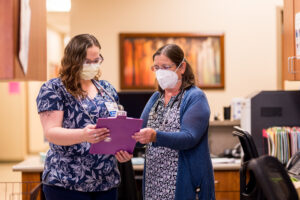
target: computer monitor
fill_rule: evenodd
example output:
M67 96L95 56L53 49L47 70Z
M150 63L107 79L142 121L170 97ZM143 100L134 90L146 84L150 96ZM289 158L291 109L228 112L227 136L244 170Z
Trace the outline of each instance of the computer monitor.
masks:
M148 101L153 93L155 93L152 91L145 91L141 92L118 92L120 104L123 105L125 111L127 111L127 116L130 117L136 118L140 118L140 117L145 106ZM143 155L145 152L145 150L144 145L136 145L133 155L135 157L143 157Z
M153 91L147 91L145 92L118 92L120 103L122 106L123 104L124 109L127 113L127 116L130 117L136 118L140 118L142 112L146 104L153 93Z

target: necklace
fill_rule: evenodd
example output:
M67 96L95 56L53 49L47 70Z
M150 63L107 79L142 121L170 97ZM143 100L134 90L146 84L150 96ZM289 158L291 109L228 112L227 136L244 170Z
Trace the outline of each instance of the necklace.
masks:
M86 109L88 108L88 104L83 104L81 100L79 100L79 102L85 113L86 114L88 115L90 119L92 124L95 124L94 120L95 118L95 116L92 116ZM87 99L93 103L96 109L97 114L98 112L98 108L95 102L87 96Z

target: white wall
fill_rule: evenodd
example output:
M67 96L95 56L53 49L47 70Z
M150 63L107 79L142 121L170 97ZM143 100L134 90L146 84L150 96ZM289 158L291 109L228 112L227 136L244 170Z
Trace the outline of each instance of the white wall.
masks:
M90 33L95 35L99 40L102 46L102 52L105 58L103 65L103 79L109 80L118 90L120 82L119 79L119 59L118 34L121 32L202 32L206 33L213 32L225 32L225 90L205 90L211 107L212 114L216 112L222 113L223 106L229 105L233 97L243 97L255 91L264 90L273 90L277 89L277 63L276 8L278 6L283 6L283 0L179 0L116 0L112 1L102 0L72 0L71 19L71 36L82 33Z

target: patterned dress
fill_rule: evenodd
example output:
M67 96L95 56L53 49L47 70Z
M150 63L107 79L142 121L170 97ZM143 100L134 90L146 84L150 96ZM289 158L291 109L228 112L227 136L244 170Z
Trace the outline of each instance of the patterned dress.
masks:
M89 154L89 151L91 144L87 142L83 142L83 143L66 146L62 146L51 143L49 143L50 147L46 157L45 166L43 173L42 178L44 184L53 185L66 188L66 189L86 192L105 191L117 187L120 182L120 174L117 166L117 162L114 155L107 155ZM97 81L114 99L113 101L104 91L100 91L94 99L85 98L79 101L72 96L66 89L59 78L54 78L42 85L36 101L37 101L38 112L59 110L64 112L62 127L72 129L83 128L90 124L96 124L97 118L102 117L109 117L109 113L105 105L105 102L118 102L118 96L113 86L106 81Z
M146 163L145 186L145 200L170 200L175 198L176 179L177 175L178 161L178 152L179 151L164 147L156 147L152 146L152 143L148 143L146 150ZM164 94L159 98L152 108L150 112L148 121L147 126L156 130L167 132L179 132L180 128L180 108L181 98L184 94L184 93L171 98L166 107L164 104Z

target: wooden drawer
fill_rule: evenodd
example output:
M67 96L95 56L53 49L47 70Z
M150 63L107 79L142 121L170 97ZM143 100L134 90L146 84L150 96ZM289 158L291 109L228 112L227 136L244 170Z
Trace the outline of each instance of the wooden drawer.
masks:
M240 193L238 192L216 192L216 200L240 200Z
M239 192L240 186L240 178L239 171L235 170L227 170L221 171L217 170L219 171L214 171L215 183L215 191L218 192Z

